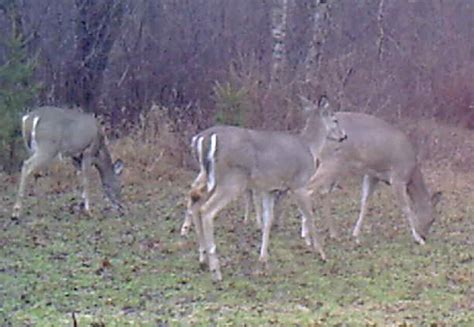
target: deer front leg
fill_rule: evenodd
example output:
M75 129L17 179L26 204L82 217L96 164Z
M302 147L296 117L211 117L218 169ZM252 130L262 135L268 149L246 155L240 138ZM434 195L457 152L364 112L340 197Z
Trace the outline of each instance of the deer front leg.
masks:
M300 211L302 221L301 230L301 237L304 239L307 246L311 246L311 239L309 234L308 223L307 218L304 212L299 208L298 207L299 213Z
M407 184L403 182L399 181L395 181L392 185L393 185L393 189L398 200L400 207L408 221L413 237L417 243L421 245L425 245L425 240L420 236L416 230L415 223L416 216L411 207L411 201L408 194L407 189Z
M92 216L90 209L89 187L89 179L88 175L89 171L89 167L91 166L92 160L89 154L84 154L81 163L81 175L83 189L82 194L83 203L84 207L84 211L88 216Z

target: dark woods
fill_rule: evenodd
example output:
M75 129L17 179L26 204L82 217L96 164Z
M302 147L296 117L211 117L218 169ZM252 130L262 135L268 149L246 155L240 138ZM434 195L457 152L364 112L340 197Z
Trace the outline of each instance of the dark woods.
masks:
M22 38L21 48L35 64L27 83L38 86L27 105L76 105L101 115L115 137L126 134L154 104L159 105L176 130L196 131L217 121L254 127L286 129L295 127L298 120L297 93L314 97L323 92L336 101L342 110L370 112L388 119L411 118L433 118L470 128L474 126L474 19L474 4L470 0L447 1L414 0L410 1L369 1L275 0L271 1L173 0L152 1L148 0L0 0L0 27L2 31L0 49L0 65L6 66L11 58L12 38ZM10 87L2 79L0 86L4 90Z

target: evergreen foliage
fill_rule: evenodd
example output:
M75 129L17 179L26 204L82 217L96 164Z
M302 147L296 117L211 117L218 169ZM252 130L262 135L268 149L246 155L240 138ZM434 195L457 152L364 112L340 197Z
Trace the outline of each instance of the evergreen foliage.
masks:
M9 172L15 169L19 160L18 148L21 143L21 114L32 101L38 90L38 85L32 82L36 60L30 57L26 47L25 39L18 22L17 8L14 1L3 1L0 7L10 18L12 25L11 34L8 38L5 33L0 39L1 45L4 50L5 57L0 59L0 163L0 167Z

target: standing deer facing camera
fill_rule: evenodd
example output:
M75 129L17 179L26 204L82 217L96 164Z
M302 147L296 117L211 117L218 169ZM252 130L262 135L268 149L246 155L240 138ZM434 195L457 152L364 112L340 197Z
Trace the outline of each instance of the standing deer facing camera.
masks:
M193 138L200 166L200 172L193 184L189 195L188 210L195 226L199 245L199 260L202 266L208 264L213 280L217 281L222 279L214 238L214 219L218 212L248 189L258 192L263 210L262 240L259 261L265 265L268 260L268 245L273 217L274 198L277 191L287 191L295 200L306 222L308 229L306 240L325 260L325 254L318 241L314 225L311 195L308 185L316 170L316 160L319 150L328 142L339 143L346 139L346 134L340 127L334 115L329 109L327 99L322 97L318 110L311 109L307 114L306 126L300 134L296 135L282 132L260 131L230 126L215 126L200 133Z
M88 189L89 185L88 168L92 166L96 167L100 176L104 193L111 202L113 207L118 210L122 210L121 199L121 185L117 177L123 169L123 164L120 159L113 163L109 152L106 146L104 136L94 116L77 111L51 107L41 107L23 116L22 123L22 132L24 141L31 154L30 158L24 161L22 168L19 188L16 202L13 208L12 217L18 218L20 214L28 176L36 170L47 167L57 155L71 157L81 169L82 174L84 210L90 215L89 194Z

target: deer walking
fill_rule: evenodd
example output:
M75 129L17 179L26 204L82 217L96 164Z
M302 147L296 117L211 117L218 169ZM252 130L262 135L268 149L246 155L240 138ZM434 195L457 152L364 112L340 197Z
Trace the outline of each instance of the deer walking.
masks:
M41 107L23 116L22 123L22 133L26 146L32 155L23 163L19 187L16 202L13 208L12 217L16 218L20 217L25 190L28 176L36 170L47 167L57 155L71 157L81 170L83 189L82 195L85 211L90 215L88 167L92 166L96 167L100 176L104 192L114 208L122 211L121 198L121 186L118 177L123 168L123 163L120 159L113 163L105 142L104 136L94 116L77 111L53 107Z
M324 96L320 102L319 110L313 107L308 108L306 126L299 135L280 132L260 131L230 126L215 126L200 133L194 137L201 171L193 184L190 192L188 205L196 230L199 246L199 260L202 266L208 264L213 280L218 281L222 279L214 238L214 217L233 200L250 188L260 193L263 216L262 241L260 252L259 262L265 265L268 261L268 245L273 217L275 191L288 191L295 200L305 220L305 225L308 229L306 239L325 261L325 254L318 240L314 226L312 202L308 185L316 170L315 159L326 142L339 143L346 139L346 134L340 127L334 115L329 109L327 100Z
M363 176L359 216L353 230L352 234L358 244L359 238L367 209L368 200L375 190L377 184L381 181L391 186L399 206L408 221L413 238L420 244L424 244L431 225L436 217L434 209L441 197L441 192L436 192L430 196L422 175L413 145L401 130L374 116L362 113L348 112L337 112L335 116L341 127L348 135L348 140L339 144L335 143L327 143L319 155L317 172L311 180L311 187L313 191L319 190L322 194L330 191L344 179L352 175ZM247 190L245 198L245 217L249 216L250 205L252 201L252 192ZM337 234L331 217L325 217L332 237L336 237ZM257 223L261 213L261 206L258 201L258 195L253 194L254 205L257 212ZM196 179L193 188L199 188L199 184L205 182L205 173L200 173L200 178ZM187 231L191 223L190 209L183 225ZM301 237L306 237L308 230L303 216ZM303 105L307 108L314 107L313 103L306 99L302 98ZM191 201L187 208L191 207Z
M334 185L351 175L363 176L360 210L359 216L352 233L358 244L363 221L366 211L368 198L372 195L378 182L383 182L391 186L399 206L408 221L414 240L420 244L424 244L431 225L435 219L434 207L439 200L441 193L437 192L430 196L417 161L415 149L405 134L399 129L376 117L367 114L351 112L339 112L335 115L341 127L348 135L348 139L341 143L327 143L318 156L319 165L315 175L311 178L311 187L313 191L319 190L324 193L332 189ZM328 224L332 235L336 234L331 218L328 218Z

